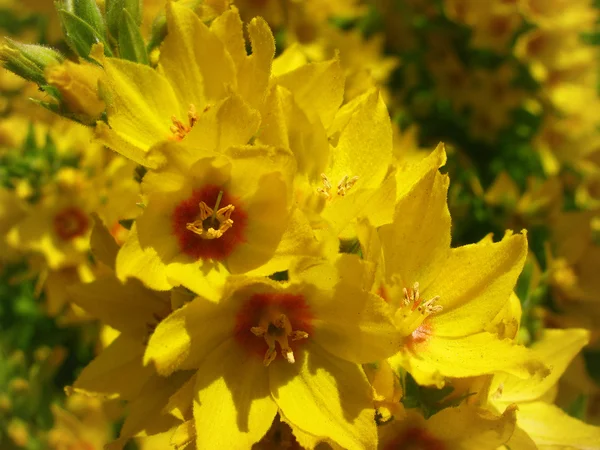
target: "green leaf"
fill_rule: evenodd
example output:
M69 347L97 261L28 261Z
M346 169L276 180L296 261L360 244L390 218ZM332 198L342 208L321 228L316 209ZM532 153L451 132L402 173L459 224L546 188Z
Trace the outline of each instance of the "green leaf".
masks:
M104 52L106 56L112 56L112 53L104 37L98 34L91 26L75 15L63 9L58 11L66 40L70 47L80 56L86 59L90 60L89 55L93 44L100 43L104 44Z
M130 14L127 9L123 9L119 29L118 40L121 58L131 61L149 65L149 60L144 41L139 28Z
M95 0L77 0L73 2L73 8L72 13L81 19L86 23L101 37L105 38L106 34L106 29L104 19L100 10L97 5Z
M142 21L142 2L139 0L106 0L106 19L110 35L116 40L118 40L122 12L125 8L134 20L137 25L140 25Z

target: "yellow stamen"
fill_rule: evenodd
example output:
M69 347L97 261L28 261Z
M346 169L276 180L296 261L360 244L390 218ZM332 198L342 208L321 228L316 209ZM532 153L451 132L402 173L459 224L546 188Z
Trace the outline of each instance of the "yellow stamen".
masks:
M233 226L233 221L230 217L236 207L231 204L219 209L220 204L224 191L220 191L214 208L210 208L205 202L201 201L199 205L200 214L198 219L193 222L186 224L186 228L204 239L213 239L220 238L229 229Z
M297 330L294 331L288 317L284 314L271 312L267 314L260 319L259 326L252 327L250 331L257 337L263 337L268 346L263 362L266 367L276 358L276 343L280 348L281 354L289 364L295 363L295 357L289 345L288 338L294 341L308 338L308 333Z
M336 191L338 196L345 196L347 192L351 189L358 180L358 175L351 178L346 174L340 181L337 186L337 190ZM317 192L323 196L324 198L328 200L332 198L331 189L332 189L332 185L326 174L322 173L321 176L323 184L323 187L317 188Z
M425 301L421 298L419 288L419 283L415 282L412 288L403 288L403 299L396 315L396 317L400 319L398 324L402 329L405 335L409 335L414 331L431 315L442 311L443 306L435 304L441 297L437 296Z
M188 112L188 126L174 116L171 117L171 119L173 124L170 128L170 130L173 134L172 139L177 141L181 141L191 130L197 121L198 120L196 108L193 104L190 104Z

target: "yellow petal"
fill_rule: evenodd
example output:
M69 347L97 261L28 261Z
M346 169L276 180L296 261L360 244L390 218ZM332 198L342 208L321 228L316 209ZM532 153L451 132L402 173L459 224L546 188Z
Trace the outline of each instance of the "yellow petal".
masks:
M192 9L173 2L167 2L167 22L169 32L161 47L159 67L171 84L181 105L186 107L190 104L194 104L199 111L208 103L225 97L229 88L235 90L236 86L235 68L231 57L226 51L222 42L196 15Z
M222 152L232 146L246 145L259 129L260 119L260 114L247 103L238 95L231 95L215 106L200 114L197 121L191 131L185 138L183 142L186 147L193 149L193 156L198 160L204 151Z
M105 62L106 78L101 91L107 103L108 124L117 136L131 146L144 152L157 142L169 138L172 134L170 130L172 115L181 118L187 109L187 104L180 106L171 87L166 79L149 66L119 59L107 58ZM123 155L128 158L136 155L130 155L124 151ZM120 153L121 148L116 147L112 149Z
M196 386L197 394L194 398L193 412L197 430L196 447L200 449L210 448L241 449L249 448L266 434L277 412L277 407L270 395L269 386L269 372L260 358L241 349L234 339L229 339L220 345L212 347L213 350L201 364L196 377Z
M446 200L449 181L447 176L439 174L436 168L414 185L414 189L397 203L393 223L380 228L379 233L384 253L386 277L396 276L403 287L411 287L416 281L420 284L422 292L426 292L440 269L446 264L450 247L450 217ZM439 294L436 282L434 291L427 293L427 299Z
M185 417L189 417L191 415L193 400L195 394L196 376L193 376L177 391L170 397L168 402L163 411L172 415L180 420L185 421Z
M519 403L525 401L532 401L540 398L557 383L572 360L589 341L589 331L581 329L544 329L541 340L534 342L531 348L539 359L545 363L550 369L550 374L542 380L530 379L519 379L514 377L498 375L494 379L494 386L502 386L498 399L504 403Z
M523 429L541 449L548 448L570 448L590 450L597 449L600 441L600 427L590 425L570 416L556 406L542 402L520 403L517 418L519 427Z
M141 342L148 335L148 327L158 322L156 317L163 317L170 311L168 295L146 289L138 280L130 280L123 284L113 275L105 275L88 284L77 284L69 286L69 294L71 301L95 317L112 327L132 337L138 337Z
M142 340L124 335L120 335L117 339L89 364L85 367L73 385L74 390L111 397L117 397L122 399L129 400L137 397L146 382L156 374L151 367L141 365L144 351L144 344Z
M148 288L161 291L166 291L173 287L167 278L166 269L166 263L162 261L156 249L148 244L143 245L139 236L136 223L132 226L127 240L119 252L117 257L116 266L116 273L119 279L124 282L131 277L141 280ZM173 257L177 252L175 247L169 247L170 253ZM166 240L171 237L168 233L163 231Z
M452 249L449 257L446 261L429 289L423 289L427 298L436 295L440 296L438 303L444 308L442 312L433 316L431 322L437 335L449 337L460 336L484 330L508 301L525 261L527 250L527 240L525 235L508 235L497 243L479 243Z
M97 215L93 215L94 219L94 226L90 238L90 247L93 254L96 259L114 270L117 255L119 247L115 240L106 227L102 222Z
M364 290L355 284L358 280L360 275L352 277L352 269L347 262L347 258L340 258L337 265L339 272L340 281L334 285L333 292L329 289L309 298L311 310L316 318L313 340L330 353L342 359L360 364L382 360L394 354L401 342L401 338L397 333L386 302L380 297ZM310 277L304 276L304 280L311 283ZM316 276L321 270L311 270ZM324 267L322 273L327 273Z
M412 374L419 384L429 385L434 384L443 386L443 377L452 377L459 378L483 375L498 372L503 372L522 378L537 376L542 377L547 375L549 371L536 357L534 352L507 339L502 340L492 334L485 332L463 337L444 338L436 335L433 328L434 335L427 341L413 344L411 348L400 353L390 360L394 368L401 364Z
M144 358L146 364L153 363L160 375L167 376L178 370L193 369L198 368L203 359L215 348L226 340L234 328L236 305L232 302L216 304L199 297L174 312L160 323L151 337L148 343Z
M189 378L193 376L193 372L179 372L168 378L157 376L152 377L144 386L138 397L133 401L129 403L128 413L120 433L119 437L123 439L131 437L141 432L148 435L163 431L169 425L177 423L179 421L171 416L167 416L162 413L162 409L169 399Z
M351 178L357 175L358 179L353 189L378 188L387 173L392 155L392 128L387 108L378 90L372 90L351 103L352 109L347 104L345 109L350 111L341 114L349 114L349 120L341 130L337 144L331 152L332 163L326 174L335 184L345 176Z
M307 64L276 77L276 83L288 89L292 92L295 101L313 122L315 118L319 119L326 129L333 121L335 115L343 100L344 84L344 75L338 58L329 61Z
M299 354L295 364L289 364L281 359L275 360L269 367L271 392L284 417L295 427L313 436L331 439L344 448L350 450L356 450L376 447L377 434L372 405L372 390L364 373L359 366L340 359L328 353L309 339Z
M499 447L507 442L515 429L517 407L510 407L500 417L488 411L468 405L462 404L461 406L444 409L430 418L427 422L427 427L433 434L441 439L447 447L452 449L469 450L492 449Z
M397 170L396 174L398 187L397 192L397 200L399 201L406 195L414 189L415 184L429 173L435 172L446 163L446 155L444 143L439 143L433 151L424 158L420 159L416 163L403 165Z

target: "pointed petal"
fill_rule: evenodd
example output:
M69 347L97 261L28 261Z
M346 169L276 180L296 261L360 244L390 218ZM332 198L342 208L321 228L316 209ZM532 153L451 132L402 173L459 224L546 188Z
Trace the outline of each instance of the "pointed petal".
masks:
M356 284L366 271L354 255L345 255L337 260L337 273L330 274L326 266L317 266L302 276L303 281L315 285L323 284L314 277L323 277L326 283L334 284L331 288L320 291L313 296L309 297L311 310L315 318L314 325L314 336L310 336L314 342L336 357L359 364L382 360L394 354L401 343L401 338L397 333L386 302L377 295L369 293Z
M119 247L115 240L101 220L96 214L93 215L94 221L94 225L90 239L90 248L95 258L109 267L114 270L115 268L116 259Z
M525 235L508 235L497 243L479 243L453 249L430 289L423 289L425 297L439 295L438 304L445 308L442 312L433 316L431 322L438 335L447 337L460 336L484 330L508 301L525 261L527 250L527 240Z
M167 376L177 370L196 369L212 350L225 341L233 332L235 325L235 315L236 307L235 302L227 302L216 304L198 296L197 298L175 311L158 325L148 343L144 358L146 364L153 362L159 374Z
M458 407L447 408L431 417L427 422L427 427L446 444L449 448L465 450L472 449L491 449L500 447L508 441L515 429L517 408L513 407L508 408L501 416L497 416L489 411L464 404Z
M375 448L377 435L372 404L372 391L364 373L359 366L343 360L331 355L308 340L294 365L290 364L281 359L276 359L269 367L271 392L284 417L294 426L308 434L333 440L345 449L352 450Z
M327 173L332 182L338 183L344 176L352 177L357 176L359 177L353 189L378 188L387 173L392 155L392 129L388 110L378 90L373 90L361 96L353 103L354 107L350 110L349 119L346 125L341 129L337 145L331 152L332 160L331 166Z
M202 109L208 103L225 97L228 88L236 88L235 68L231 56L227 53L223 44L198 17L192 9L173 2L167 2L167 22L169 32L162 45L161 49L159 66L175 91L180 105L194 104L198 109Z
M394 368L403 360L405 368L412 374L419 384L428 385L434 384L441 385L443 377L453 377L460 378L483 375L498 372L503 372L522 378L537 376L542 377L548 375L548 369L537 359L534 352L507 339L502 340L492 334L484 332L464 337L447 338L436 336L434 327L432 337L425 342L412 344L409 350L395 356L391 361Z
M83 370L73 385L75 391L81 390L88 393L102 395L109 398L114 397L129 400L137 397L144 385L156 373L151 367L143 366L142 361L144 350L144 344L142 340L124 335L120 335L117 339L89 364Z
M138 337L141 342L148 334L148 326L157 322L156 317L164 317L170 310L168 296L146 289L139 281L132 279L123 284L113 275L99 276L95 281L85 284L76 284L69 286L68 290L71 301L95 317L112 327L132 337Z
M541 339L533 344L531 348L539 359L549 366L551 370L550 374L542 380L530 379L521 379L510 376L497 375L494 379L494 385L502 385L502 393L499 399L504 403L519 403L525 401L532 401L541 397L557 383L572 360L589 341L589 331L582 329L569 329L561 330L545 329Z
M416 281L420 284L421 292L426 292L437 274L435 268L444 266L450 250L450 216L446 201L449 182L448 176L439 174L436 167L432 165L432 170L414 185L412 190L397 203L392 224L382 226L379 231L384 254L386 276L389 280L393 276L398 277L401 287L411 287ZM439 294L432 291L428 298Z
M157 72L149 66L119 59L107 58L104 65L106 72L106 80L101 92L107 103L108 124L118 137L130 145L144 152L157 142L169 138L171 134L170 127L172 123L170 118L174 115L181 119L182 110L168 81ZM112 149L120 153L121 148L117 147ZM131 156L125 153L126 158Z
M166 271L166 265L159 256L156 249L148 245L144 247L141 243L139 237L136 223L132 227L126 241L117 256L116 267L116 273L119 279L124 282L131 277L141 280L148 288L161 291L166 291L173 287L167 278ZM174 257L178 249L174 246L168 247Z
M542 402L519 403L518 424L533 440L539 447L566 448L572 448L584 450L596 450L600 441L600 427L587 424L570 416L556 406Z
M290 90L296 102L312 121L318 118L326 129L330 126L338 109L342 103L344 88L344 75L338 58L329 61L307 64L276 77L276 83Z
M397 201L399 201L413 190L416 183L429 174L435 172L446 163L446 155L444 143L440 143L429 155L421 159L416 163L406 165L398 169L396 173L398 187L397 192Z
M196 378L197 394L194 398L193 412L197 430L203 430L196 435L196 447L201 449L208 448L240 449L249 448L266 434L277 412L277 407L270 395L268 370L256 355L244 352L232 338L216 346L200 366ZM206 426L206 424L227 424L227 433L220 426Z

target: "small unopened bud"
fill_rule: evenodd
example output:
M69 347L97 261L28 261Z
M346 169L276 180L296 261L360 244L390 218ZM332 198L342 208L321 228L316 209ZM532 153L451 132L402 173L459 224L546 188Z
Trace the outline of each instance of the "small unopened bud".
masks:
M40 45L26 44L21 43L5 38L4 42L0 46L0 61L5 68L26 79L34 82L40 85L46 84L44 73L46 67L61 63L64 59L62 55L54 50Z

